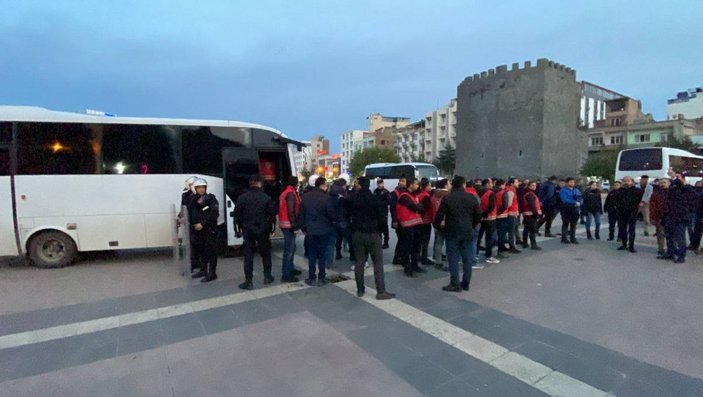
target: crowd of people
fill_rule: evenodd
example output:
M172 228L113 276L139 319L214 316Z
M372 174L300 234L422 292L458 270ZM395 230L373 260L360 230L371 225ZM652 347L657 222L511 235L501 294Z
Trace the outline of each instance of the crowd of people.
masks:
M243 289L253 289L253 263L255 252L262 256L265 284L273 283L270 237L278 226L284 234L281 282L298 282L301 272L295 268L296 230L302 230L308 266L306 285L326 285L326 268L343 257L343 246L348 245L359 297L365 294L364 272L369 256L373 265L377 299L390 299L395 296L384 288L383 250L389 248L389 235L391 227L398 237L391 263L403 266L405 276L414 277L432 266L449 272L449 284L442 288L450 292L469 291L473 269L497 263L510 256L520 254L522 249L541 250L536 240L544 226L544 237L559 237L551 231L556 216L561 215L561 243L580 244L575 234L580 222L585 225L587 240L600 240L601 214L608 213L608 241L618 240L618 249L635 253L636 224L642 216L644 235L648 236L652 226L657 239L658 258L679 263L685 262L687 250L698 250L703 230L703 183L688 186L684 175L669 171L669 178L659 178L650 183L648 175L641 176L638 185L631 176L615 182L605 199L596 181L578 187L575 178L559 179L553 176L541 182L511 177L467 180L461 176L437 181L433 187L428 179L401 178L392 190L387 190L379 177L372 192L371 179L361 176L350 186L349 178L340 178L329 183L325 177L311 176L303 189L297 177L290 177L276 201L263 190L261 176L250 177L249 190L238 197L234 208L235 234L243 239L245 281L238 286ZM218 203L214 195L207 193L207 181L194 177L187 180L182 202L187 207L191 236L193 277L206 282L216 279L217 254L215 249ZM687 231L690 243L686 244Z

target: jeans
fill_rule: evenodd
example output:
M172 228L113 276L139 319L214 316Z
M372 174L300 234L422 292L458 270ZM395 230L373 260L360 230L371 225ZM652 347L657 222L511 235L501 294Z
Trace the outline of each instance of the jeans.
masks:
M468 283L470 283L472 272L472 267L471 262L473 259L471 255L471 245L476 246L472 243L472 239L462 238L446 238L448 264L450 275L450 283L453 285L459 285L459 278L458 263L461 259L463 266L463 273L462 280Z
M292 277L292 270L294 269L294 265L293 261L295 253L296 247L296 238L295 233L293 229L281 229L283 233L284 238L284 242L282 264L282 276L284 279Z
M587 217L586 220L586 229L590 234L590 230L591 226L593 220L595 220L595 228L596 232L599 232L601 224L600 221L600 212L593 212L589 211L585 213Z
M472 236L470 246L470 261L472 265L475 265L477 262L476 258L478 254L478 241L479 235L480 225L476 225L478 226L474 228L472 232Z
M661 221L655 224L657 241L658 254L663 255L668 252L667 247L666 234L666 230L663 225Z
M433 256L435 263L442 263L442 253L445 243L444 233L440 230L435 228L434 231L435 235L433 251Z
M506 250L505 245L508 244L510 249L515 249L515 230L514 223L517 217L513 216L509 216L505 218L498 218L497 221L498 245L498 251L501 252Z
M327 254L329 250L328 248L334 244L336 236L322 235L308 235L309 246L308 250L309 273L308 278L313 281L316 277L317 272L317 279L324 280L326 275L326 266Z
M688 226L687 222L664 221L667 244L667 253L681 259L685 259L687 250L685 234Z

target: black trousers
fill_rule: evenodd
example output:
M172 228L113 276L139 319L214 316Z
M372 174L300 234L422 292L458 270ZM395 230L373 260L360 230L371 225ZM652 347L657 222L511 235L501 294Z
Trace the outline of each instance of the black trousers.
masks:
M383 253L380 235L375 233L363 233L355 232L352 239L356 255L355 268L355 278L358 291L364 291L364 265L369 255L373 263L375 286L378 294L385 292L383 261Z
M191 239L192 247L191 264L193 260L198 264L201 269L205 270L209 273L215 273L217 265L217 233L213 230L203 230L199 231L191 230Z
M537 225L537 230L538 230L543 226L541 225L545 225L545 234L551 234L551 229L553 221L555 218L558 212L559 211L555 209L547 211L544 211L544 217L540 220L539 221Z
M479 237L477 240L477 248L476 253L480 251L478 248L480 245L481 239L485 233L485 254L486 258L491 258L493 255L493 249L496 243L496 220L482 220L481 223L481 227L479 231Z
M420 259L424 264L428 259L428 249L431 238L432 228L432 224L424 224L419 226L420 230L420 240L421 244L420 255Z
M383 244L388 244L389 240L389 231L388 218L386 217L384 222L381 225L381 234L383 238Z
M609 212L608 214L609 232L609 239L613 239L615 235L615 230L616 226L618 223L617 216L616 218L615 214ZM619 237L619 232L618 235Z
M578 207L567 207L561 209L562 225L562 240L567 240L567 234L569 238L572 242L576 240L575 234L578 223L580 219L580 215Z
M618 223L618 238L620 239L623 246L634 247L635 236L635 232L637 219L636 217L631 218L627 217L619 217L617 221Z
M251 233L246 231L243 233L244 241L242 247L244 254L244 267L245 277L247 281L251 281L253 278L253 268L254 252L256 248L262 259L265 276L270 276L272 271L271 250L271 245L269 235L267 232L261 233Z
M395 231L397 239L396 245L394 251L393 264L402 264L401 259L400 253L402 244L401 243L402 228L399 224L395 229Z
M537 245L536 240L537 225L539 216L531 215L523 215L523 221L524 225L523 234L523 245L528 244L528 236L529 238L529 242L532 247L534 247Z
M421 238L420 225L416 226L399 228L400 232L400 239L398 244L399 248L399 259L402 265L407 269L413 270L418 268L418 265L420 253Z

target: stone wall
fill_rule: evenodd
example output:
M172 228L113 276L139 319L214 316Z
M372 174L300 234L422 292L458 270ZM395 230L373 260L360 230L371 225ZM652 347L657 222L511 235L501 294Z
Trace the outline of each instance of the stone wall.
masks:
M510 69L505 65L466 78L458 87L457 103L457 164L456 173L470 177L507 176L512 175L522 177L544 177L552 174L563 175L577 175L585 154L585 139L577 128L580 96L580 85L575 81L575 70L545 59L539 59L534 67L528 60L522 68L515 62Z

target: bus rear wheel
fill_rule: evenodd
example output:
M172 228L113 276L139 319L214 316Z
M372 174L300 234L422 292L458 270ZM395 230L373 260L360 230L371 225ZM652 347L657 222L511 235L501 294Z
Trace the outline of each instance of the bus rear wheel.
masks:
M77 257L77 248L73 240L67 234L57 231L46 231L38 234L31 239L28 248L29 257L33 265L43 268L59 268L67 266L73 263Z

